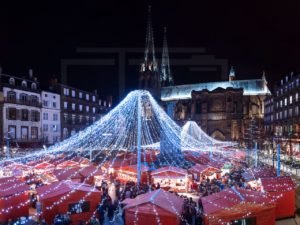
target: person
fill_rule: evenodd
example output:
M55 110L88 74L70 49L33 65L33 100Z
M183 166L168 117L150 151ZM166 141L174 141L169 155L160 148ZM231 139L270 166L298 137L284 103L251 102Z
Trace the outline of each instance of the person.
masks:
M80 220L78 224L79 225L84 225L84 224L83 220Z
M116 209L116 205L111 203L110 201L108 208L108 211L107 216L110 222L112 221L114 217L114 213Z
M100 225L99 220L95 217L97 216L93 216L91 220L91 221L90 225Z
M97 209L99 216L99 221L100 225L103 225L104 221L104 217L105 215L103 203L99 203L97 207Z
M42 219L40 225L47 225L46 220L44 219Z
M38 221L40 221L40 219L42 212L42 205L40 201L38 201L36 202L36 206L38 217Z

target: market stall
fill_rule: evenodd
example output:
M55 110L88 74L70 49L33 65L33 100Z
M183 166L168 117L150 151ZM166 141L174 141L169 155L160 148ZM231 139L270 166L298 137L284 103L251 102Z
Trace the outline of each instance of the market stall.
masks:
M0 207L1 211L0 216L0 223L7 223L9 219L13 219L13 220L23 216L28 216L29 212L28 198L28 194L29 186L17 178L13 177L8 177L4 178L0 178Z
M117 178L122 182L132 181L136 183L137 181L137 173L138 175L137 169L137 165L129 165L131 166L126 166L116 170ZM141 164L141 183L147 183L147 181L151 182L149 171L149 167L145 166L146 165Z
M34 165L34 169L35 173L40 174L46 172L48 172L56 168L55 167L54 165L47 162L42 162L40 163L35 166Z
M90 160L86 158L82 157L75 157L70 160L77 163L79 163L77 164L81 167L89 166L90 164Z
M127 205L124 207L125 213L125 224L150 225L157 224L157 218L159 218L161 225L181 225L181 216L183 205L183 199L169 192L162 189L159 189L145 194L140 195L134 199L128 200L126 202L121 202Z
M78 171L82 178L81 177L81 182L86 181L84 182L91 185L100 186L102 181L107 180L109 179L109 175L103 172L98 168L94 166L89 166L81 168Z
M232 224L233 222L237 222L233 224L248 224L271 225L275 225L275 209L276 205L271 198L270 198L265 194L259 192L236 188L231 188L202 198L204 221L204 225L211 225Z
M68 169L56 169L51 172L55 177L58 181L67 181L65 180L76 182L81 182L81 178L82 178L79 173L74 170L75 169L70 168Z
M170 166L166 167L163 167L151 172L152 181L154 182L151 182L155 184L159 183L162 188L169 190L181 192L182 191L186 191L190 182L190 178L188 177L188 173L186 169L179 168L177 167Z
M260 180L261 184L261 192L268 193L272 198L276 199L277 206L276 207L276 219L284 218L289 217L293 217L295 214L295 185L291 177L289 176L284 176L280 177L263 178Z
M59 213L65 214L69 213L69 215L72 221L72 224L78 224L80 220L87 221L90 219L94 212L97 208L97 206L100 201L100 191L91 186L87 184L80 184L79 186L77 182L65 181L58 181L60 182L55 182L49 185L44 186L37 188L37 192L42 206L42 218L44 218L47 224L52 224L55 216ZM52 205L67 194L69 194L68 198L64 199L61 203L54 206ZM53 207L51 210L47 210L47 207ZM82 198L84 200L82 203Z
M220 174L221 170L208 165L195 164L194 166L189 169L188 170L189 173L193 175L192 176L193 180L197 181L201 181L202 183L202 178L207 179L207 178L211 180L217 178L218 178L218 174Z

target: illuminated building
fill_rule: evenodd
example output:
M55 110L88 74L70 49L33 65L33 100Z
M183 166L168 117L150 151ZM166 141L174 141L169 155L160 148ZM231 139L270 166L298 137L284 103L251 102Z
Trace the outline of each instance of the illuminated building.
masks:
M235 80L235 73L232 67L229 74L229 81L225 81L173 86L163 87L161 91L161 99L163 103L167 108L168 114L172 116L179 124L183 124L189 120L194 120L206 133L214 138L221 140L237 140L244 137L245 131L252 117L256 118L260 126L264 115L264 97L270 94L264 74L261 79Z
M281 80L280 85L275 87L273 96L266 97L265 102L265 109L264 128L267 135L270 139L270 145L274 140L274 143L280 143L282 151L292 155L294 151L299 151L299 92L300 88L299 86L300 72L294 73L296 74L291 73L290 78L287 76Z

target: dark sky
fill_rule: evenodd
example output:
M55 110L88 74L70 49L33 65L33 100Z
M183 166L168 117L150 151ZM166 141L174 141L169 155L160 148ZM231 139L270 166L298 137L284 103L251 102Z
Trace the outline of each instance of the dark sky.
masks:
M235 66L238 78L250 78L265 70L267 78L272 84L290 72L300 68L300 4L295 1L192 1L142 1L99 1L64 1L8 1L10 5L0 4L0 62L5 73L20 75L26 73L31 66L38 75L39 79L45 82L52 73L60 74L60 58L72 58L77 47L144 47L145 29L147 6L150 2L152 8L155 37L161 37L162 26L168 25L168 41L170 47L206 47L209 54L213 54L217 57L229 59L230 64Z

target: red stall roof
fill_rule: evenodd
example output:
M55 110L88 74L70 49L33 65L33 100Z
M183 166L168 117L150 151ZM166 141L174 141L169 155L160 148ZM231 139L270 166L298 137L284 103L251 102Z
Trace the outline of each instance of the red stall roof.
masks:
M64 194L76 189L76 191L93 192L98 192L100 193L101 192L94 187L92 186L91 185L68 181L57 181L59 182L54 182L48 185L47 185L37 188L37 192L41 200L47 199Z
M249 181L252 180L256 180L260 178L275 177L277 176L277 174L273 167L266 166L264 167L252 168L247 170L247 171L242 174L245 180Z
M48 169L52 169L56 167L52 164L46 162L42 162L42 163L36 165L34 168L38 170Z
M86 164L90 162L90 160L86 158L82 157L75 157L71 159L71 161L81 164Z
M87 166L89 167L84 167L79 169L78 171L83 177L87 177L91 176L92 173L93 175L94 176L102 176L106 174L103 172L95 166Z
M80 174L75 171L74 169L69 168L67 169L56 169L51 172L56 178L56 179L60 181L64 180L73 179L81 179L81 178Z
M197 164L195 164L194 166L187 170L190 172L193 173L195 172L196 173L201 173L207 169L211 167L207 165Z
M18 193L23 192L29 190L29 186L25 183L18 179L14 177L8 177L4 178L0 178L0 196L3 197L12 195Z
M120 168L123 170L121 171L126 171L134 173L138 174L137 173L137 165L132 165L124 167ZM145 166L146 165L141 164L141 171L142 173L145 172L149 171L149 167Z
M263 204L267 203L267 204L272 202L272 199L267 196L267 195L260 192L243 189L237 188L235 189L231 188L202 198L203 209L205 214L211 214L224 209L229 208L235 205L240 203L247 202L257 204Z
M131 201L126 201L126 203L128 202L124 209L127 209L141 205L149 203L151 203L175 215L181 215L183 203L185 201L180 197L179 197L174 194L169 192L162 189L159 189L148 193L139 195L134 199L129 200Z
M283 177L278 177L262 178L261 180L261 184L263 188L264 191L268 192L281 191L289 189L294 189L295 187L295 185L291 177L292 176L281 176Z
M151 172L152 177L154 175L155 175L166 172L170 172L168 171L181 174L186 175L188 174L186 169L170 166L166 166L168 167L163 167Z

